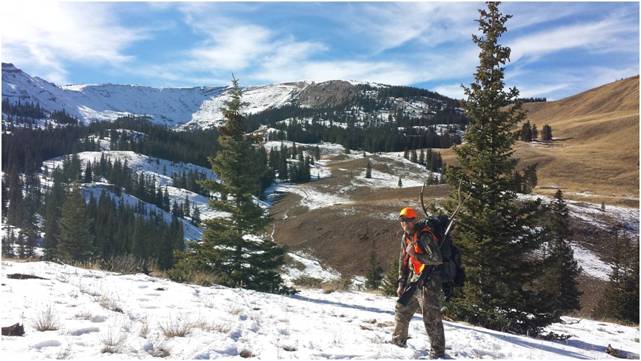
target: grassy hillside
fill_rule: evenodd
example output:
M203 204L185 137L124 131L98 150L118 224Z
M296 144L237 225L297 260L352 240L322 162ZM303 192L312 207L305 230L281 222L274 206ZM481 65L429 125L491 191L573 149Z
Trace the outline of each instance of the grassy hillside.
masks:
M557 187L561 187L569 198L581 198L596 202L603 201L610 203L638 206L639 186L639 75L604 85L562 100L544 103L529 103L524 105L529 122L536 124L540 132L544 124L549 124L553 130L554 141L550 144L516 142L516 156L521 159L521 166L534 163L539 163L539 185L535 191L539 193L553 193ZM447 163L454 164L454 153L449 150L444 153L444 159Z

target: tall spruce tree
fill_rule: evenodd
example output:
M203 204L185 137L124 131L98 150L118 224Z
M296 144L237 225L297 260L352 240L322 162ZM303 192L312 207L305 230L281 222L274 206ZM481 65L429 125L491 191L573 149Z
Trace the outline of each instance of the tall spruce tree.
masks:
M480 16L478 22L482 36L473 35L473 40L480 48L480 63L474 75L474 82L468 87L464 87L465 96L464 109L469 121L463 144L454 148L460 165L448 167L447 180L453 189L448 207L451 211L463 196L469 197L462 207L457 224L456 242L460 246L466 270L466 281L462 296L454 300L450 309L456 317L485 327L519 333L537 333L540 327L552 321L548 309L543 309L535 286L541 261L535 255L543 241L542 232L534 225L540 212L540 201L518 203L516 194L513 190L513 177L516 161L512 156L515 139L514 129L525 117L518 102L509 108L520 92L515 88L504 90L504 66L509 61L510 49L499 44L499 39L506 30L505 24L511 16L500 13L498 2L488 2L485 9L479 10Z
M378 289L381 285L384 275L384 271L382 267L378 261L376 257L375 250L375 245L373 245L370 254L369 266L369 270L366 276L366 280L365 284L366 288L374 290Z
M89 234L90 222L87 216L86 208L81 191L78 185L74 184L71 190L67 195L63 204L60 222L60 232L59 241L57 245L57 254L65 261L75 260L80 261L87 261L92 255L92 245L93 235Z
M391 296L396 296L396 292L398 287L399 265L399 258L394 256L394 259L388 266L387 270L384 275L381 284L382 291L384 295Z
M544 271L544 291L550 294L546 297L547 301L553 303L549 306L554 312L556 316L560 316L565 313L580 309L580 294L577 278L581 271L573 255L573 251L569 243L570 232L569 223L569 212L563 197L562 191L560 189L556 192L554 201L549 206L549 211L547 215L549 232L548 233L548 244L546 265Z
M224 103L223 112L226 121L220 132L219 141L220 149L214 157L210 157L213 171L219 176L222 182L202 181L203 185L212 191L228 195L227 199L211 200L211 206L230 213L232 217L207 220L202 243L193 245L192 252L188 252L178 268L188 264L195 265L201 269L212 273L220 283L233 287L241 287L270 292L283 292L287 290L278 271L284 262L284 249L270 240L256 236L262 233L268 221L263 211L255 202L253 197L259 190L259 179L261 175L256 170L262 168L257 165L258 157L251 139L245 137L246 126L244 117L241 113L242 103L242 92L238 85L238 81L234 78L229 100Z

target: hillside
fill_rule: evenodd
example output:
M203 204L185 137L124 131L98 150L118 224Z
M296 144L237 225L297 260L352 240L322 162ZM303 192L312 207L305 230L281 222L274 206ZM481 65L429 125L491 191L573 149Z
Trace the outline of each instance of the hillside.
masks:
M546 123L552 127L554 140L551 145L538 142L526 143L517 140L515 155L521 160L520 165L538 164L538 186L535 191L539 193L551 195L559 186L568 198L638 207L639 187L639 75L610 83L558 101L541 103L530 103L523 105L530 123L536 124L540 132ZM454 153L449 150L444 153L444 161L450 164L455 163Z
M429 172L423 167L403 158L403 153L366 153L372 165L372 179L364 177L367 161L361 153L345 154L343 148L324 144L322 160L316 163L322 167L322 177L309 183L298 185L279 185L273 190L278 197L270 210L274 227L274 240L297 251L305 251L319 258L323 263L347 275L364 276L370 268L369 258L372 251L386 270L398 256L400 233L397 214L402 207L410 206L420 209L418 196L422 182L428 177ZM572 228L574 232L572 243L576 258L583 269L579 284L583 291L581 315L588 315L598 300L609 274L612 260L612 248L608 246L612 224L622 224L633 239L638 237L639 208L608 206L605 212L600 210L600 204L568 200ZM432 185L427 187L424 194L426 205L441 202L449 193L448 185ZM403 187L398 187L398 176L402 177ZM550 202L550 197L541 196L544 202ZM519 195L524 199L536 195Z
M176 283L142 274L130 275L84 269L47 262L21 263L2 261L2 325L24 322L25 337L3 337L0 352L8 359L40 358L75 359L149 359L160 357L175 359L205 359L251 357L259 359L425 359L429 353L428 338L418 315L410 325L410 336L407 349L388 344L394 324L394 298L353 291L324 292L310 289L293 296L283 296L218 286L208 287ZM608 345L620 350L622 357L639 358L639 328L575 318L564 317L563 322L551 325L545 330L571 336L566 342L553 342L498 332L457 322L444 321L447 355L456 359L611 359L605 350ZM33 324L38 321L50 320L54 330L38 331ZM14 279L14 274L40 277L29 279Z

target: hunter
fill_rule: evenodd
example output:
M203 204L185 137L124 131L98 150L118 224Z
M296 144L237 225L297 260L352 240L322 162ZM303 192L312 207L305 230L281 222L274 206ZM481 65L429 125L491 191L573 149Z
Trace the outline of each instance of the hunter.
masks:
M441 308L439 296L441 291L441 282L439 274L435 267L442 264L442 257L437 237L425 222L418 222L416 210L408 207L401 210L399 218L403 232L399 264L399 275L397 293L399 297L403 294L408 284L417 280L422 272L429 272L423 282L419 282L417 290L405 305L397 302L395 310L395 328L392 339L392 343L400 347L406 347L409 324L414 313L420 308L425 328L430 340L431 347L430 354L431 358L439 358L444 357L445 347L444 330L442 321Z

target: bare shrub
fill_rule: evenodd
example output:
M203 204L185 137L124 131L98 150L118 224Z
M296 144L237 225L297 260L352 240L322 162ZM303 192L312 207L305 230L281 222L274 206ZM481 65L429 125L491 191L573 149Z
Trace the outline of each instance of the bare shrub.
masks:
M190 322L181 317L175 319L171 318L168 321L159 323L159 326L164 336L168 338L179 337L184 337L188 335L194 327L193 323Z
M119 305L118 302L115 298L111 296L106 294L102 294L98 300L98 302L103 308L116 312L121 313L125 313Z
M74 316L76 319L83 320L89 320L93 319L94 316L93 315L90 311L86 310L75 314Z
M121 352L127 338L127 334L111 328L109 328L106 333L101 336L100 340L103 345L101 352L104 353L117 353Z
M165 342L160 342L159 344L151 343L150 344L145 350L153 357L162 358L169 357L171 354L170 349L163 343Z
M194 327L197 328L201 329L204 331L222 333L227 333L231 330L231 326L229 323L215 322L208 322L204 320L194 323Z
M302 276L293 280L294 285L301 287L310 288L321 288L323 284L323 280L322 279L306 276Z
M113 256L107 259L101 261L101 267L103 270L125 274L133 274L143 272L144 269L145 271L146 265L144 261L130 254L123 255Z
M55 313L53 306L49 305L41 312L37 316L34 322L33 326L36 330L41 331L59 330L60 325L59 321Z
M149 326L149 322L147 318L146 317L141 320L141 327L139 331L139 333L140 337L147 338L150 329Z
M350 289L352 281L350 276L342 275L339 279L324 283L322 287L324 293L331 293L337 291L346 291Z

